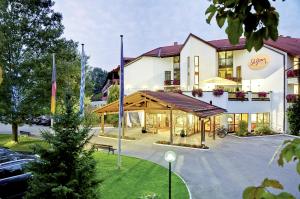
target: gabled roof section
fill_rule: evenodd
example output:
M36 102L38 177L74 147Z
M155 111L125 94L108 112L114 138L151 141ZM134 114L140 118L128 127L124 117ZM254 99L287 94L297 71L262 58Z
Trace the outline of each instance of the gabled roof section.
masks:
M191 37L192 37L210 46L214 48L216 48L216 47L207 41L191 33L190 33L188 37L186 39L182 47L183 48L190 38Z
M183 94L167 92L145 91L138 91L124 98L124 111L151 110L180 110L189 113L193 114L200 117L206 117L215 115L220 114L227 111L224 109L196 99ZM119 100L109 104L105 106L98 108L93 112L100 113L114 113L118 112Z
M279 36L277 40L277 41L268 40L264 41L264 44L275 48L285 52L293 56L300 56L300 38L293 38L289 37ZM208 42L212 45L219 51L234 50L238 50L245 49L245 38L241 38L239 44L235 45L231 44L228 39L215 40L209 41Z
M180 52L183 45L179 44L174 44L176 45L168 46L159 47L155 49L154 49L143 54L142 56L160 57L167 57L176 56L180 55Z

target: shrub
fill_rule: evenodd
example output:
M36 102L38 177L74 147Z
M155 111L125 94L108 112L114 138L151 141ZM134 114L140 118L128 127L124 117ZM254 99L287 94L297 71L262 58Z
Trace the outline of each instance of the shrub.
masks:
M91 97L91 101L101 101L102 95L102 93L97 93L99 94L95 94Z
M199 96L197 97L202 97L203 93L202 89L193 89L192 92L193 97Z
M239 130L235 133L239 136L246 136L248 132L248 125L246 121L241 120L238 124L238 128Z
M258 125L254 130L254 134L257 135L268 135L272 134L272 132L269 126L270 125L261 124L263 125Z
M119 118L118 114L110 114L112 115L107 115L106 118L106 122L107 124L111 124L113 127L117 127L118 125Z
M287 112L289 127L290 131L292 135L296 135L299 136L300 134L300 116L299 118L300 112L300 99L297 100L297 101L288 108Z

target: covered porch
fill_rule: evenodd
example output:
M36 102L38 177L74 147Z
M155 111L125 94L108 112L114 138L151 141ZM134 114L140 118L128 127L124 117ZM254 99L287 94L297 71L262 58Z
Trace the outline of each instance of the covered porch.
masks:
M192 144L198 144L205 145L205 131L212 131L215 139L216 117L226 111L221 108L179 93L144 91L140 91L124 97L124 113L122 133L122 137L130 136L139 139L146 136L152 136L157 139L170 142L171 144L175 143L188 142ZM104 135L107 133L117 135L117 129L104 129L105 116L109 114L114 114L118 113L119 102L117 101L94 110L101 116L100 134ZM137 113L139 117L139 124L141 125L132 126L129 116L134 113Z

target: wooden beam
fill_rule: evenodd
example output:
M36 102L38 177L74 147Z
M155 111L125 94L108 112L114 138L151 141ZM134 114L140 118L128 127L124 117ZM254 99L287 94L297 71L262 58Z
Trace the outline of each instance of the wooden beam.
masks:
M215 133L216 129L215 126L216 128L216 122L215 121L216 119L214 115L213 117L213 140L215 140L216 131Z

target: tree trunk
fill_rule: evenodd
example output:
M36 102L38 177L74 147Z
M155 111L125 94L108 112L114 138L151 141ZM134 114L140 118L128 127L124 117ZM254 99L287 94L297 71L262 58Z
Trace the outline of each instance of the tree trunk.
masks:
M13 140L16 142L18 142L18 124L14 123L12 123L12 130Z

